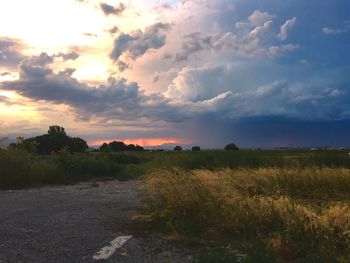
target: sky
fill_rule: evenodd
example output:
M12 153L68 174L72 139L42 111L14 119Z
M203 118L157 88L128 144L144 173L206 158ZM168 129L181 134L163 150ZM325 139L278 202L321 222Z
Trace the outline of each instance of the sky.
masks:
M231 141L242 147L333 147L350 146L350 2L346 0L157 0L1 0L0 5L0 138L22 136L26 138L46 132L49 125L56 124L65 127L69 135L82 137L91 145L99 145L103 142L117 140L148 146L167 144L199 145L205 148L222 148Z

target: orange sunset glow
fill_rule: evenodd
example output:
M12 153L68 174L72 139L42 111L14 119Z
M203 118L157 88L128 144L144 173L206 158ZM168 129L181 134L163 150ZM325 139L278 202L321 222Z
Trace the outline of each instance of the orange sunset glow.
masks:
M137 138L133 139L111 139L101 140L89 141L89 145L96 146L94 145L98 146L104 143L109 143L115 141L122 141L127 144L131 144L138 145L145 147L160 146L166 144L179 144L184 143L179 139L159 138Z

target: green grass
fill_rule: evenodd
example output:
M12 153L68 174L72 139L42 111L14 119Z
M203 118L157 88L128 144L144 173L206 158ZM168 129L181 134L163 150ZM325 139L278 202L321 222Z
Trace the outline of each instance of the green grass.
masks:
M303 167L312 166L325 167L343 167L350 168L350 160L348 155L348 151L342 150L320 150L316 151L304 150L286 150L282 151L274 150L257 150L223 151L218 150L214 151L208 151L192 152L188 151L182 152L149 153L153 160L152 163L153 167L157 168L178 167L188 170L197 169L206 169L213 170L223 168L232 168L230 169L242 168L281 167L279 168L295 166L296 164Z
M30 154L22 150L11 149L7 150L0 150L0 189L7 189L46 185L49 184L67 184L101 178L113 178L121 180L126 180L138 177L144 173L142 164L144 159L135 155L125 153L117 154L73 154L63 151L59 153L45 156Z
M22 150L13 148L6 150L0 149L0 189L27 187L49 184L63 184L89 180L95 178L108 177L123 180L133 179L157 170L175 167L187 170L201 169L214 170L225 168L235 169L242 168L276 167L285 168L297 166L301 168L306 167L337 167L350 168L350 160L347 151L328 150L320 151L271 151L250 151L246 150L227 152L229 151L207 151L193 152L189 151L177 152L146 152L104 153L72 154L62 151L60 153L42 156L28 153Z

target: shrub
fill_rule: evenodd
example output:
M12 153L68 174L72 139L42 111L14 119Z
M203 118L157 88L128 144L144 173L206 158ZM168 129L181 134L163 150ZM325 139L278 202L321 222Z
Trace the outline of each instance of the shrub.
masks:
M239 148L233 143L229 143L231 144L226 145L225 150L230 151L239 150Z
M173 150L176 151L182 151L182 147L180 146L175 146Z

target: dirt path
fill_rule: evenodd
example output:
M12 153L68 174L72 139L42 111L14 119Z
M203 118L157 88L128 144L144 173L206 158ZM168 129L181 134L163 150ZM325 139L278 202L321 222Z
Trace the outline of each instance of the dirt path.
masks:
M134 235L124 227L126 223L142 205L139 199L139 193L137 186L137 181L121 182L112 181L112 182L86 183L70 186L47 187L27 190L5 191L0 191L0 263L15 262L41 262L46 263L55 262L59 263L68 262L191 262L191 257L175 249L173 245L161 238L160 234L152 233L140 236ZM129 235L133 235L130 239Z

